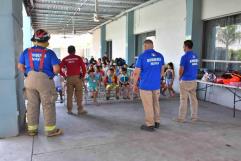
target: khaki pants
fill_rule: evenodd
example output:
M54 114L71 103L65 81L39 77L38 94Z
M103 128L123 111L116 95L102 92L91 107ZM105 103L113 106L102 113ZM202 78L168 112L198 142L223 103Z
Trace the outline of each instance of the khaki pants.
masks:
M77 101L78 112L82 112L84 110L83 107L82 103L83 95L83 80L78 76L71 76L67 78L67 108L68 112L71 112L72 111L73 101L73 95L75 91L76 102Z
M50 131L55 130L56 126L56 115L55 102L57 99L57 94L55 88L54 81L50 79L47 75L41 72L38 72L33 71L29 72L27 77L25 81L25 94L28 101L27 104L27 113L28 129L29 131L33 130L37 130L39 121L40 109L40 103L42 103L43 112L45 125L45 131Z
M140 90L140 96L144 107L145 115L145 121L147 126L154 126L155 122L160 123L160 106L159 104L160 90L148 91L150 90Z
M180 84L180 98L179 115L179 119L183 119L183 121L186 117L187 111L187 106L188 98L189 98L191 106L191 116L193 119L197 119L198 115L198 103L196 95L196 91L197 85L196 81L181 81Z

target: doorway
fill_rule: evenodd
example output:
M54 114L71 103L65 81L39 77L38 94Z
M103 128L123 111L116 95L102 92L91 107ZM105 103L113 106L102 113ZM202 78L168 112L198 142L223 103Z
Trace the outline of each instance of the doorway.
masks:
M112 41L107 41L106 44L106 53L109 59L112 60Z

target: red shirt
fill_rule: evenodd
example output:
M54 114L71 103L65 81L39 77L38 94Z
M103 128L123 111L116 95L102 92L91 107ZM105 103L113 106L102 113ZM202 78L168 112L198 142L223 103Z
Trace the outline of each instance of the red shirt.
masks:
M86 69L85 64L80 56L78 56L74 54L70 54L69 56L65 57L62 61L60 65L61 71L60 69L60 74L64 77L73 76L80 75L78 76L82 75L82 77L84 77L86 73ZM66 68L67 72L66 74L61 70L64 68Z
M100 70L101 77L102 76L106 75L104 74L106 73L102 70Z

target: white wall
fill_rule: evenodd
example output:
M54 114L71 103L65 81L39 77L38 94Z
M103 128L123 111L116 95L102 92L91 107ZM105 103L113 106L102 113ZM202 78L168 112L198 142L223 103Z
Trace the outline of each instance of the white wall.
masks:
M202 9L202 19L211 19L217 17L221 17L227 15L238 13L241 13L241 0L203 0Z
M93 33L93 37L92 42L93 43L92 47L92 51L90 52L92 52L94 57L97 58L101 57L101 53L100 42L100 29L96 29Z
M166 63L173 62L175 67L176 76L178 72L180 58L183 53L182 46L185 39L185 30L186 4L186 0L164 0L144 8L139 9L134 12L134 33L137 34L150 31L156 31L156 40L155 49L163 54ZM174 83L174 90L179 91L177 76Z
M76 54L80 56L86 56L86 53L83 52L87 49L91 49L92 47L92 39L93 39L91 34L84 34L82 35L51 35L51 40L50 38L49 44L50 44L48 48L52 49L57 48L60 50L60 53L57 54L61 56L60 57L61 59L68 55L67 49L69 45L74 45L76 49Z
M124 16L106 25L106 40L112 40L112 58L114 59L118 57L125 58L126 56L126 31L127 33L126 26L126 16Z

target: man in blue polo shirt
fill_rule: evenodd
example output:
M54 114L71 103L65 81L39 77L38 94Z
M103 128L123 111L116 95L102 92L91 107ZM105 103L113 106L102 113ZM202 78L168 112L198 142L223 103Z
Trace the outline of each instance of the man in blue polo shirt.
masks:
M137 93L139 88L140 90L140 94L142 102L144 107L145 115L145 122L146 124L141 126L142 131L143 130L150 131L154 131L154 128L159 128L160 124L160 107L159 102L161 73L163 76L164 72L164 59L162 55L154 50L153 47L153 42L150 40L145 40L144 43L144 51L138 58L134 72L134 85L133 90Z
M39 116L40 110L40 102L42 105L45 123L45 129L46 135L50 137L55 136L62 134L62 130L57 128L56 127L56 119L55 102L57 98L57 94L55 88L53 78L55 74L59 73L60 69L59 64L60 63L56 55L53 51L46 48L49 44L47 43L50 38L49 34L45 30L39 29L34 34L31 40L34 44L34 46L25 50L20 56L19 60L18 69L25 74L26 77L24 87L25 85L25 91L26 97L28 101L27 106L28 134L31 136L37 135L38 131Z
M178 117L176 121L181 123L185 121L186 116L187 112L187 106L188 98L190 99L191 107L191 116L192 122L193 122L197 121L198 115L198 103L196 95L197 82L196 81L198 66L198 58L196 54L192 51L193 43L191 40L187 40L185 41L184 42L184 46L183 46L185 54L181 57L179 73L180 87L180 100L179 113Z

